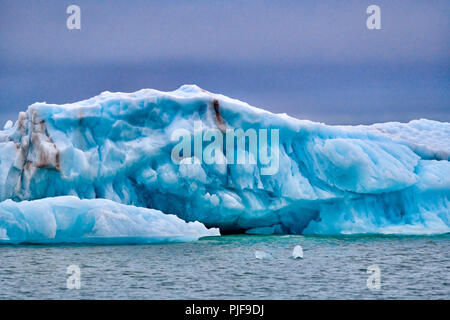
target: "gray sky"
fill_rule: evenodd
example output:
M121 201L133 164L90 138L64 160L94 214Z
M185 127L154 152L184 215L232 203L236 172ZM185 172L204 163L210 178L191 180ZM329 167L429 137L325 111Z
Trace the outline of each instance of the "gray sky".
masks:
M195 83L208 90L223 93L275 112L285 112L293 116L331 123L369 123L394 120L405 121L423 117L450 122L449 87L450 71L449 48L449 1L289 1L285 0L269 1L198 1L137 1L113 0L97 1L28 1L0 0L0 122L17 118L16 113L36 101L63 103L84 99L104 91L133 91L145 87L172 91L184 83ZM74 3L81 7L82 30L67 30L66 25L66 7ZM381 7L381 30L367 30L366 25L366 7L374 3Z

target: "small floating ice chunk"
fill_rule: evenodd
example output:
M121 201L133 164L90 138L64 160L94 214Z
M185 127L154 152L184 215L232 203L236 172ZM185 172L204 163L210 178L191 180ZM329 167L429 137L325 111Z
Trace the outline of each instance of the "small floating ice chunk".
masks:
M303 259L303 250L301 246L300 245L296 245L298 246L295 246L293 250L292 255L294 259L299 259L297 258Z
M262 260L273 259L273 256L269 253L259 250L256 250L258 251L255 251L255 258L258 259Z
M13 122L11 120L7 120L9 121L6 121L5 126L4 124L3 130L5 130L9 129L13 127Z

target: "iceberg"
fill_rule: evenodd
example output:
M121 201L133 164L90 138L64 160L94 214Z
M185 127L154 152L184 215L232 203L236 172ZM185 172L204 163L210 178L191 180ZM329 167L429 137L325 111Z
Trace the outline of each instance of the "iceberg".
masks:
M0 201L11 199L6 205L27 200L33 201L50 197L73 196L83 199L108 199L120 204L154 209L177 216L186 221L199 221L209 228L214 227L226 232L316 234L388 233L434 234L450 232L450 123L422 119L404 123L388 123L354 126L334 126L293 118L285 114L274 114L220 94L211 93L194 85L185 85L172 92L145 89L132 93L106 92L87 100L63 105L35 103L19 114L17 121L0 132ZM267 156L276 162L270 175L263 171L271 164L249 146L252 138L258 139L257 148L268 147ZM181 144L180 130L192 134L192 141L186 144L180 161L174 161L173 154ZM217 138L231 130L244 132L242 143L233 143ZM213 143L215 162L203 161L202 156ZM230 161L230 155L251 159L244 163Z
M6 200L0 203L0 243L88 243L111 244L178 242L198 240L200 237L221 235L218 229L208 229L202 224L198 222L186 222L173 215L168 215L156 210L120 204L106 199L99 199L81 200L73 196L63 196L38 200L15 202L11 200Z

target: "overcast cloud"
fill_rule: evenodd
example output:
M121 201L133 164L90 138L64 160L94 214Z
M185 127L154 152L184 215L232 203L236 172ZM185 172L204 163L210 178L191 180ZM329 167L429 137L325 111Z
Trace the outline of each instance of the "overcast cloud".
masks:
M172 90L185 83L196 83L208 90L224 93L275 112L286 112L294 116L333 123L366 123L395 120L406 121L420 116L449 122L449 30L450 1L286 1L213 1L137 1L113 0L107 1L28 1L0 0L0 121L17 118L16 113L35 101L63 103L87 98L102 91L131 91L145 87ZM368 30L365 25L367 7L370 3L381 6L382 30ZM82 30L66 29L66 7L71 4L80 5L82 15Z

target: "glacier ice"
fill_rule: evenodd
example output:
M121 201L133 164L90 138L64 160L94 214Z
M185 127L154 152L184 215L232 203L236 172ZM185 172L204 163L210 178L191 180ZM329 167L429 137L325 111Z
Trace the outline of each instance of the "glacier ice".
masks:
M99 243L103 244L138 243L152 243L190 241L206 236L215 236L220 235L218 229L206 229L204 225L198 222L186 222L173 215L167 215L157 210L125 205L104 199L88 199L81 200L73 196L62 196L37 200L16 202L8 199L0 203L0 243Z
M12 128L13 124L14 123L10 120L6 121L6 122L3 128L4 130Z
M217 227L224 231L245 231L252 233L340 234L363 233L401 233L426 234L450 232L450 123L421 119L402 124L393 122L366 126L332 126L268 112L240 101L206 91L194 85L185 85L172 92L145 89L132 93L103 93L91 99L64 105L36 103L20 114L13 126L0 131L0 200L22 201L70 195L85 199L107 199L123 204L160 210L166 214L174 214L186 221L200 221L208 227ZM279 130L279 170L273 175L261 175L261 164L205 164L193 158L185 158L179 164L172 162L171 153L177 142L172 139L174 131L181 129L194 133L195 121L201 121L205 129Z

